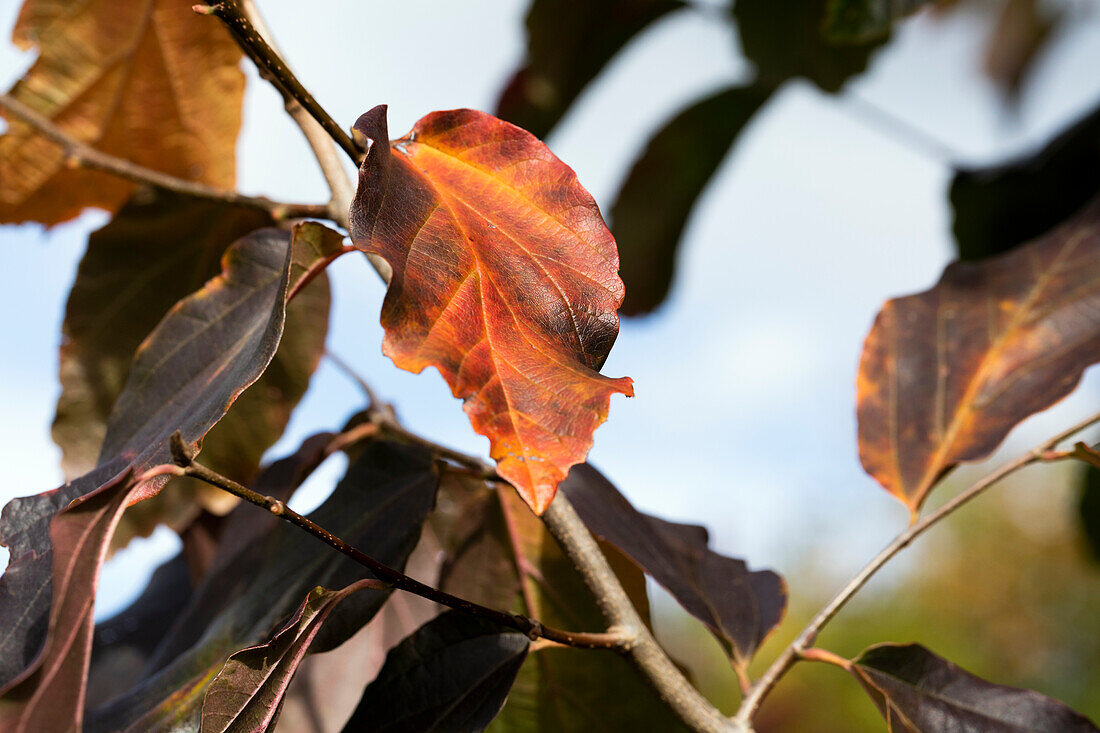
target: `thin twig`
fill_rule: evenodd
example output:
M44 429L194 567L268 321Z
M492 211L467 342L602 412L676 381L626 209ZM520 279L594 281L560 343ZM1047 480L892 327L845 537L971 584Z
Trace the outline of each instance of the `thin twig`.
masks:
M561 490L541 517L545 524L595 595L596 601L608 622L630 641L622 648L629 661L639 670L665 702L686 725L697 731L744 731L747 727L739 721L732 721L724 716L700 693L693 687L660 647L640 617L595 540Z
M929 158L950 167L962 160L963 156L941 140L900 117L857 94L850 91L840 97L842 108L889 135L895 141L916 152L924 154Z
M100 151L73 137L42 115L13 97L0 94L0 107L60 146L67 156L70 164L107 173L124 179L199 198L208 199L268 211L277 219L302 218L330 218L329 207L321 204L284 203L260 196L250 196L175 177Z
M392 410L380 410L372 413L372 420L384 431L407 442L426 448L440 458L455 462L469 469L471 474L481 479L499 482L506 482L503 478L498 475L494 467L480 459L439 444L410 431L403 427L393 416Z
M846 671L850 671L852 666L852 661L842 656L823 648L811 647L799 653L800 660L809 661L815 661L830 664L838 667Z
M241 8L239 0L223 0L212 5L196 5L192 7L198 13L217 16L225 25L238 44L256 65L262 74L287 97L295 99L318 122L325 131L356 164L363 156L348 133L343 130L304 87L271 46L267 43Z
M523 616L492 609L455 596L420 582L372 558L306 517L289 508L285 502L256 492L194 461L194 454L177 431L171 438L171 450L178 474L193 477L267 510L273 514L309 533L369 570L380 580L397 589L414 594L445 606L489 619L501 625L518 630L533 639L544 638L567 646L591 649L614 649L623 645L625 637L616 631L600 632L572 632L544 626L539 621ZM171 467L159 467L163 471Z
M378 395L370 384L345 360L326 348L324 355L338 370L342 372L358 386L363 392L368 401L368 409L377 409L382 403Z
M1080 431L1100 422L1099 412L1049 439L987 475L902 532L852 578L821 610L770 666L743 701L733 719L747 726L763 701L779 680L810 648L822 629L870 579L892 558L927 530L1004 478L1033 463L1043 461L1056 446Z

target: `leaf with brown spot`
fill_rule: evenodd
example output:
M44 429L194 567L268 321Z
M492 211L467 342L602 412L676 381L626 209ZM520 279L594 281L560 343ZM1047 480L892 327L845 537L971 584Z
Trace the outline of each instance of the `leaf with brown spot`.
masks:
M217 24L196 15L186 0L91 0L79 4L54 0L26 0L16 23L12 38L21 49L38 48L38 59L9 93L78 139L103 152L186 179L232 189L235 178L235 144L241 122L244 76L238 65L242 55L229 35ZM12 119L7 132L0 138L0 222L36 221L49 225L68 220L89 205L115 211L133 191L134 184L98 172L67 167L63 150L21 121Z
M864 469L915 512L943 473L957 463L982 459L989 455L1016 424L1072 392L1085 368L1100 358L1100 202L1094 202L1076 217L1044 237L996 258L950 264L934 289L888 302L879 314L865 344L859 372L857 400L860 454Z
M574 173L530 133L483 113L465 109L433 113L421 119L407 136L389 144L384 105L361 116L354 129L369 145L351 212L351 236L357 247L386 259L394 270L380 318L386 330L384 350L399 367L418 373L430 366L437 367L456 397L462 398L474 429L487 437L500 474L513 483L536 512L545 510L570 467L583 461L591 446L593 430L606 419L611 393L633 394L630 378L611 379L598 373L619 331L616 309L624 298L615 245L593 199L579 184Z
M867 649L851 663L850 670L871 697L894 733L921 733L925 731L951 731L955 733L1020 733L1025 730L1040 733L1094 733L1099 729L1087 719L1059 701L1035 692L992 683L971 674L919 645L878 644Z

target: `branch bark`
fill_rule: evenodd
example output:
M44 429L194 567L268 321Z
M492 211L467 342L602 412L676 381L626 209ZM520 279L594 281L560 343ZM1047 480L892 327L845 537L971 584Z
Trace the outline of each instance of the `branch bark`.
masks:
M1059 444L1079 432L1099 422L1099 412L1049 439L987 475L973 484L924 518L914 523L899 534L849 581L815 616L803 630L784 650L766 671L744 699L733 720L747 727L763 701L784 674L801 659L812 656L811 648L819 633L863 586L891 559L923 533L1004 478L1029 465L1047 460L1057 460L1060 456L1050 456L1050 452Z
M69 159L70 164L107 173L130 181L200 198L213 200L268 211L277 219L304 218L330 218L329 206L321 204L306 204L278 202L262 196L250 196L175 177L102 152L71 136L51 121L23 103L8 95L0 95L0 107L62 147Z

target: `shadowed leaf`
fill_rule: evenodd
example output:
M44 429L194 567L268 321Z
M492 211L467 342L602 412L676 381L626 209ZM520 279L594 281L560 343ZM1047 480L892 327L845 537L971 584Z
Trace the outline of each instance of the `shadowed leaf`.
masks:
M467 110L433 113L420 120L408 135L389 146L384 105L361 116L355 132L370 144L351 211L351 235L357 247L386 259L394 270L380 318L386 330L384 350L399 367L418 373L430 366L437 367L456 397L462 398L474 429L487 437L500 474L513 483L536 512L545 510L571 465L582 462L592 444L592 431L606 419L611 393L633 394L629 378L610 379L598 373L619 331L616 309L624 296L615 245L591 196L578 183L574 173L529 133L483 113Z
M219 733L271 730L278 716L283 698L291 680L324 622L338 603L351 594L366 587L366 581L358 581L336 592L319 587L312 590L287 624L268 643L238 651L229 657L210 685L202 703L201 730Z
M443 589L489 606L517 611L555 627L580 631L600 631L607 625L582 577L530 509L513 492L489 490L483 483L449 477L440 498L441 507L450 505L456 517L442 534L448 554L441 581ZM641 730L680 731L683 727L642 678L625 660L612 651L553 648L532 653L522 667L505 706L489 730L604 731ZM644 573L612 546L602 545L605 553L643 619L649 615Z
M358 706L344 728L345 733L364 731L415 733L428 730L443 733L464 733L484 730L501 709L518 671L523 663L530 643L527 637L515 631L501 628L485 620L456 611L449 611L424 625L392 650L377 678L367 688Z
M225 30L192 12L189 3L178 0L92 0L77 4L46 0L25 0L12 36L21 49L38 48L37 61L9 93L73 136L99 150L169 174L232 189L235 177L235 144L240 125L245 75L239 70L240 52ZM62 149L19 120L9 120L9 129L0 139L0 222L36 221L50 225L70 219L88 205L115 211L132 192L134 184L95 171L68 168Z
M92 234L66 308L60 363L62 390L53 427L53 438L62 449L66 476L79 476L96 465L110 411L125 382L136 348L174 304L220 272L219 259L230 242L271 222L269 216L252 210L160 192L140 191L107 226ZM245 392L221 422L204 439L203 463L224 475L244 483L252 481L262 455L281 434L295 405L304 393L323 350L328 321L329 293L327 279L323 274L288 305L282 339L272 363L254 387ZM204 507L224 514L232 500L227 494L190 479L173 479L171 489L127 510L112 540L113 547L124 546L134 535L147 536L160 521L179 531ZM330 248L339 246L339 236L316 225L301 228L299 236L324 236Z
M657 132L631 169L611 211L612 226L620 257L620 273L627 292L620 312L626 315L637 315L653 310L667 297L674 271L677 246L695 203L744 127L771 94L770 90L756 87L731 87L699 101L680 113Z
M786 608L787 592L783 579L772 571L749 571L743 561L718 555L707 548L708 534L704 527L669 522L638 512L616 488L591 466L585 464L574 468L562 487L585 523L594 534L616 546L669 591L686 610L704 623L723 643L735 664L745 671L754 653L781 621Z
M55 443L62 449L62 468L69 479L82 475L96 466L110 411L124 385L135 350L176 302L195 291L221 271L220 261L229 244L255 230L274 224L268 215L259 211L142 188L107 225L91 234L68 299L62 330L63 340L60 355L61 392L52 431Z
M156 569L142 594L125 609L112 617L95 625L87 685L87 705L95 706L123 692L138 681L146 660L152 653L178 611L188 603L193 592L187 561L182 552Z
M828 0L824 25L822 31L825 38L832 43L864 43L888 37L893 23L931 3L933 0Z
M797 77L805 78L825 92L837 92L849 78L860 73L865 69L872 51L887 40L886 36L874 38L859 45L837 46L827 41L822 32L826 16L827 0L787 0L778 3L771 0L737 0L731 9L739 30L743 54L757 66L757 85L776 88L786 80Z
M851 671L877 705L892 732L901 733L921 733L925 731L951 731L961 733L1018 733L1025 730L1043 733L1096 733L1096 726L1061 702L1035 692L991 683L975 676L918 645L880 644L867 649L852 664Z
M934 289L886 302L866 341L860 367L857 393L860 454L864 469L915 512L943 472L959 462L979 460L989 455L1019 421L1061 399L1075 387L1084 369L1100 357L1100 205L1096 203L1050 234L999 257L976 263L950 264Z
M290 234L277 230L261 230L238 242L225 256L223 273L173 308L139 349L132 371L109 422L100 465L88 474L55 491L12 501L5 507L0 525L3 543L11 548L11 562L0 582L0 617L10 620L0 643L0 682L3 686L0 714L5 730L64 730L81 727L84 679L90 653L95 582L113 529L125 505L152 495L163 485L163 477L139 483L121 478L170 461L168 437L178 429L187 442L196 446L242 391L259 377L275 353L282 330L292 271Z
M528 46L525 65L515 73L503 91L497 107L497 116L529 131L537 137L545 139L584 88L631 39L649 25L670 12L685 6L680 0L532 0L526 20Z
M123 696L90 712L87 731L162 731L197 728L207 690L230 656L247 648L270 643L280 629L290 628L286 622L314 587L343 588L370 574L364 568L288 522L279 521L241 547L225 546L188 605L180 611L146 667L143 680ZM431 455L421 449L378 441L368 445L324 504L309 515L310 519L389 566L401 569L416 542L423 523L433 504L437 482ZM319 628L309 628L308 652L326 651L342 643L371 619L389 595L389 591L362 590L341 600ZM259 692L276 701L285 690L284 680ZM290 643L294 666L305 649ZM210 707L211 713L227 704L223 696ZM234 511L263 513L258 507L243 506ZM281 641L304 641L293 632ZM227 678L219 696L232 686ZM272 651L282 645L276 637ZM243 659L255 659L250 652Z
M1100 191L1100 106L1085 117L1060 133L1040 150L996 167L957 170L951 184L950 198L954 213L953 230L961 260L975 260L1000 253L1047 232L1070 217Z

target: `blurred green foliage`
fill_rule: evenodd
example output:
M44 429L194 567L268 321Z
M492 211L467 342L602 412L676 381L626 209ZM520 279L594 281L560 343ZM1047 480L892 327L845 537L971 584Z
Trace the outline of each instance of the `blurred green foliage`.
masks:
M919 540L839 614L817 641L820 646L850 658L877 641L918 642L971 672L996 683L1032 689L1056 698L1093 720L1100 719L1100 565L1094 561L1078 529L1074 498L1083 468L1065 463L1033 467L991 490ZM800 663L788 673L762 707L757 726L759 733L881 733L884 721L856 681L840 669L822 664ZM708 633L669 602L657 605L661 620L658 629L673 655L691 669L704 692L726 712L735 710L740 698L736 678ZM836 559L823 555L810 543L788 567L780 567L791 588L792 607L786 621L759 653L753 671L755 678L845 581L836 568ZM933 499L941 503L981 473L980 467L955 476Z

